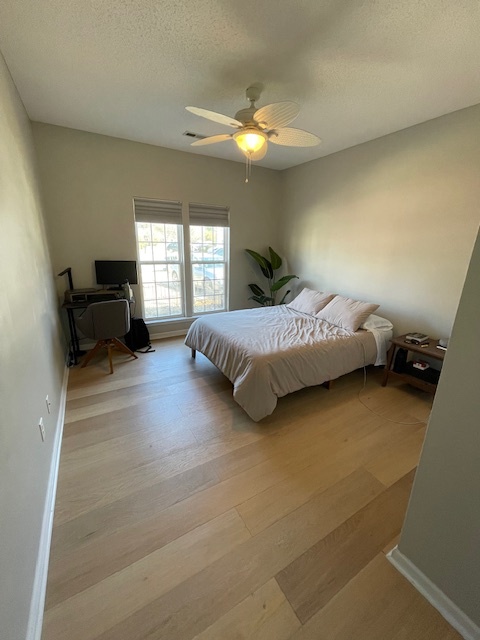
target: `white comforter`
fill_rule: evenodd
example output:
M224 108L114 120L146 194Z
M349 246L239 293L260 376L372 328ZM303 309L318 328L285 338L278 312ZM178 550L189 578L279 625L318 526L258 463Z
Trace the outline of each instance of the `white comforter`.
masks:
M305 387L319 385L368 364L380 364L384 362L386 344L391 336L391 332L384 333L361 330L353 333L310 316L294 311L283 305L278 306L229 312L209 315L198 319L191 325L184 343L191 348L199 351L215 364L234 385L233 397L254 421L258 421L272 413L276 406L278 398Z

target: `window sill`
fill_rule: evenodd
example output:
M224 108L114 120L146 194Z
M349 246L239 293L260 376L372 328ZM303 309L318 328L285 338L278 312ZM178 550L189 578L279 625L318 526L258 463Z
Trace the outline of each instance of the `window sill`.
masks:
M195 320L197 318L193 317L189 318L189 317L180 316L175 318L155 319L151 319L145 320L146 326L157 325L165 325L178 323L182 323Z
M188 322L192 322L197 319L203 316L208 315L221 313L225 313L229 310L220 310L214 311L203 312L196 315L190 317L182 316L177 317L173 318L157 319L149 319L144 321L148 326L153 325L164 325L173 324L181 322L183 323Z

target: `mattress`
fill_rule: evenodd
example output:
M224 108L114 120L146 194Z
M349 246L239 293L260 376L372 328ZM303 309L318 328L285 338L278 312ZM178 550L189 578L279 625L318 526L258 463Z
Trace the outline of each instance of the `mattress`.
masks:
M387 342L391 337L391 332L375 332L363 330L351 332L309 315L297 312L283 305L236 311L207 315L196 320L189 329L185 342L188 347L204 354L233 384L233 398L255 422L273 413L279 398L303 388L318 385L334 379L368 364L384 364Z

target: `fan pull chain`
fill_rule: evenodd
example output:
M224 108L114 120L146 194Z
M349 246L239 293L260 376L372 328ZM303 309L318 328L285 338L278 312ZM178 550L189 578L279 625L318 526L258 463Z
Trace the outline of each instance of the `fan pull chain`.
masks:
M250 154L246 154L246 174L245 183L247 183L249 182L249 178L251 175L251 156Z

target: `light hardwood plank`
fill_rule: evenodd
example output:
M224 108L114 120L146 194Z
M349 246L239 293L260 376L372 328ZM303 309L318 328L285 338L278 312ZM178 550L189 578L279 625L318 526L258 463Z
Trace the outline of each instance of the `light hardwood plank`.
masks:
M200 354L194 362L181 338L158 342L156 352L117 365L113 377L102 359L83 369L73 368L69 379L68 416L64 432L49 576L45 640L57 637L92 640L189 640L297 638L339 639L391 640L429 638L431 624L441 640L454 640L431 616L431 610L404 580L400 588L382 564L367 564L374 554L394 544L409 488L398 479L415 466L431 404L431 396L402 384L380 387L381 372L368 367L367 384L361 396L369 408L359 403L358 394L364 385L362 371L339 378L330 392L321 387L305 389L280 399L274 413L259 424L253 423L232 398L232 386L212 364ZM390 599L400 599L389 621L374 598L382 598L382 583ZM344 608L358 598L357 589L365 601L344 619ZM303 627L275 579L276 575L305 622ZM323 619L328 636L318 635ZM409 426L388 421L423 422ZM416 622L405 624L406 611Z
M267 461L229 479L209 487L158 512L154 511L146 518L135 518L129 526L115 527L112 531L90 536L87 528L85 537L75 536L75 524L57 522L56 529L69 532L70 552L66 554L62 547L59 554L53 552L50 570L52 587L48 591L52 598L66 598L90 586L141 558L143 554L149 553L243 502L248 498L285 479L291 473L309 463L310 459L302 451L288 459L280 466ZM76 521L85 518L87 525L91 522L88 517L89 512L96 514L96 521L102 523L104 514L107 528L109 522L120 525L118 518L109 514L118 511L120 518L125 517L120 503L128 504L130 500L135 501L137 492L111 504L108 510L103 506L77 517ZM309 453L315 457L317 446L326 455L326 444L319 438ZM142 490L150 496L150 487ZM181 477L177 476L172 481L181 481ZM103 562L98 562L100 556Z
M320 611L307 622L299 631L294 633L290 640L379 640L461 640L460 635L454 631L435 609L393 568L381 552Z
M120 465L136 456L146 457L144 452L150 453L151 457L156 457L169 454L174 451L198 444L196 437L185 425L175 428L166 428L156 425L150 428L146 428L113 437L112 438L73 449L67 449L63 452L60 468L65 477L78 473L89 472L88 466L92 472L103 468L106 462Z
M160 378L163 388L171 388L186 381L197 381L203 386L210 386L212 378L218 381L219 372L208 370L187 370L182 366L179 373L172 372L173 361L169 359L162 367L156 367L147 373L136 373L126 377L111 376L106 380L104 375L93 378L89 377L80 384L74 382L69 389L68 400L72 403L80 399L88 399L94 404L96 396L121 390L127 391L133 388L138 392L144 384L157 385Z
M421 448L424 438L424 429L409 433L406 438L397 443L395 447L383 453L383 455L374 458L364 466L386 486L389 486L411 470L416 468L419 460Z
M320 427L317 420L312 419L312 415L285 420L281 417L279 421L281 426L275 430L275 422L270 422L269 428L273 430L273 437L269 439L268 446L260 447L254 444L247 446L236 452L227 453L211 462L220 478L229 478L259 463L269 460L274 464L281 466L291 456L300 456L311 455L316 456L321 455L321 447L330 441L338 452L338 438L333 438L331 431L325 428L333 423L340 425L353 423L356 429L360 429L363 421L369 425L365 427L366 433L371 433L384 424L383 420L368 413L359 404L343 406L341 399L338 405L330 399L326 406L322 404L322 426ZM341 394L336 397L342 399Z
M227 452L232 451L258 438L257 434L248 432L238 439L201 444L197 442L175 451L159 454L146 447L137 458L128 452L111 460L107 458L104 463L94 467L90 464L85 471L84 465L74 469L64 469L57 493L56 520L58 524L66 522L76 516L102 506L106 506L122 498L166 479L173 477L197 466L206 463Z
M193 640L288 640L292 634L301 626L299 621L275 580L271 580L256 591L219 619L212 625L196 636Z
M407 437L408 433L391 429L391 433L388 443L385 438L384 429L376 429L357 442L355 447L349 448L345 447L333 449L331 445L312 465L294 475L290 475L287 479L254 496L238 506L238 510L252 534L256 534L309 500L312 495L348 475L355 469L367 462L371 457L384 455L385 451L390 448L395 448L397 444Z
M65 420L65 424L67 425L73 422L95 418L99 421L105 421L105 415L117 411L121 419L130 418L135 418L141 415L154 412L159 412L166 409L168 405L166 399L171 397L167 390L163 390L162 392L146 399L139 395L133 399L129 398L99 402L87 406L69 410L67 405ZM174 402L170 405L175 408L177 415L183 415L180 407Z
M151 424L161 424L167 426L178 424L182 416L180 409L175 403L169 402L162 398L158 398L124 408L123 409L113 404L110 411L93 415L89 417L71 419L65 422L64 437L66 438L93 430L100 435L106 425L113 430L115 427L124 429L123 433L127 433L129 423L141 423L145 420Z
M359 470L316 497L296 511L244 543L236 549L191 578L101 635L101 640L116 640L133 637L137 640L172 640L189 640L209 626L265 583L309 548L370 501L383 490L383 486L366 471Z
M86 541L90 542L96 538L117 532L122 528L153 517L169 507L181 502L199 491L203 491L219 482L218 477L207 462L183 473L126 496L110 504L108 508L100 507L81 514L74 518L62 524L53 523L54 547L57 553L71 550L80 546Z
M93 445L98 445L114 438L132 435L139 431L154 431L161 432L164 437L168 438L170 434L182 433L183 425L180 420L180 410L169 404L165 411L155 411L137 416L125 415L121 412L111 412L107 417L100 416L71 423L65 426L62 444L62 455Z
M386 543L400 532L410 493L414 474L409 474L378 496L301 556L276 576L277 580L300 620L304 623L323 607L382 550Z
M63 640L67 637L71 640L89 640L95 638L111 626L111 620L121 620L130 616L153 600L170 590L218 559L249 538L249 533L235 510L231 510L196 530L177 539L165 547L144 557L137 562L51 609L46 611L44 629L44 638Z
M379 379L376 374L369 375L366 390L361 392L361 399L374 411L376 411L389 418L410 423L416 421L427 423L430 415L434 397L432 394L424 392L400 381L389 381L388 387L382 387L378 385Z

